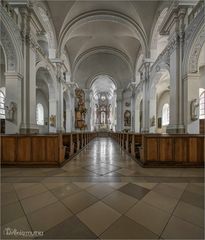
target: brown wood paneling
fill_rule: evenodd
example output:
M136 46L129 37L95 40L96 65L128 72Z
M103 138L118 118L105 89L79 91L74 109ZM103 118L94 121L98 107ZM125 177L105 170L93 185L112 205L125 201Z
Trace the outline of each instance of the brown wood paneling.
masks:
M188 161L191 162L197 162L197 148L198 148L197 146L198 142L196 137L192 137L188 139Z
M4 162L14 162L16 159L16 136L6 136L2 137L1 135L1 161Z
M205 134L205 119L199 119L200 133L201 134Z
M45 137L37 136L32 136L31 138L32 150L32 154L31 161L34 162L46 162L46 139Z
M187 153L188 147L188 138L180 137L176 137L174 140L174 160L177 162L188 162L188 157Z
M158 139L156 138L152 138L148 137L147 139L146 137L144 142L146 145L144 147L144 151L146 151L146 154L144 154L145 161L157 161L158 157Z
M174 138L168 137L160 137L159 140L159 161L173 161L173 144L172 139Z
M201 137L202 138L197 138L197 162L204 162L205 160L205 154L204 150L205 146L205 138Z
M19 162L30 162L31 160L31 137L27 136L19 136L17 142L17 157L16 161Z
M59 153L58 144L59 144L58 141L58 137L47 137L46 140L46 161L49 162L58 162Z

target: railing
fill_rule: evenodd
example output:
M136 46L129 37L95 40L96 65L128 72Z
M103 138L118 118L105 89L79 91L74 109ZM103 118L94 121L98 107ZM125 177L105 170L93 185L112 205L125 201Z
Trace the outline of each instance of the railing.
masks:
M18 21L18 16L14 9L10 6L8 2L4 0L0 0L2 1L0 2L3 9L5 9L5 10L8 14L14 21L17 25Z
M198 14L204 7L205 6L204 1L200 0L192 10L188 17L188 23L190 23Z

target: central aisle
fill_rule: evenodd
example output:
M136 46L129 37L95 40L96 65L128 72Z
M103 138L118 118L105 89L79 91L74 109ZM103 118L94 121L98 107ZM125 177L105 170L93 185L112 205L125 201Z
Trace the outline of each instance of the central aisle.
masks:
M7 238L14 239L14 235L6 235L6 229L16 229L22 232L43 233L42 239L160 239L203 239L203 218L204 196L203 169L143 169L123 151L119 147L111 138L96 138L74 158L61 168L3 168L1 188L2 196L1 202L2 220L2 239ZM27 234L26 239L31 239Z
M70 176L106 176L104 177L111 176L115 176L119 177L128 176L136 176L137 172L136 171L140 168L138 164L129 156L125 152L120 149L119 145L110 138L96 138L84 149L75 157L65 165L62 169L66 170L67 174L70 174Z

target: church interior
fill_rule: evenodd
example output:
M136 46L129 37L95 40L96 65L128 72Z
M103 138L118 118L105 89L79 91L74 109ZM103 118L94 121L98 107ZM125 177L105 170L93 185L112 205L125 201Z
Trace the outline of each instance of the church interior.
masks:
M205 0L31 0L0 0L0 112L1 202L1 239L187 239L204 239L204 198L205 98Z

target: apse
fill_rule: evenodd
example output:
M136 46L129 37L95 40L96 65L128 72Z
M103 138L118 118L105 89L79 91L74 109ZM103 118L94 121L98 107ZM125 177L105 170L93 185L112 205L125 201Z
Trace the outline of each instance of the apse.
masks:
M109 76L105 75L98 75L93 81L91 87L91 96L90 94L92 104L91 105L91 129L100 131L111 130L115 129L116 119L115 109L116 107L116 86L113 80Z

